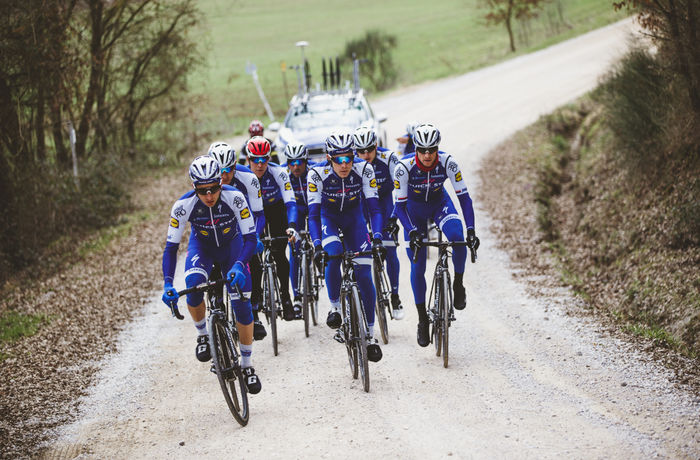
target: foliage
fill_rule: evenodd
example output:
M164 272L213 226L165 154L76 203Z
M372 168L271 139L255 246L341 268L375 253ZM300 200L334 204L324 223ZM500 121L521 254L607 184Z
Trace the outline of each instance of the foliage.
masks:
M537 16L542 6L547 0L484 0L489 11L485 16L487 24L494 25L498 25L503 24L506 28L509 36L510 48L512 52L516 52L515 42L513 32L513 21L529 19Z
M0 4L0 177L0 191L3 197L3 215L12 217L0 222L0 232L6 236L0 244L0 266L4 270L19 267L35 259L42 248L63 232L109 224L124 201L128 167L148 162L153 153L166 150L157 135L164 123L181 118L182 99L187 89L187 75L197 63L197 50L189 32L198 22L194 0L84 1L8 0ZM75 156L79 174L72 178L73 164L68 128L75 127ZM188 147L180 140L175 146Z
M13 311L5 311L0 317L0 343L5 342L13 342L19 340L20 338L34 335L38 330L41 325L49 322L48 316L44 314L24 314Z
M351 65L354 57L361 59L360 71L360 75L369 79L373 88L377 90L382 90L390 87L395 83L398 73L393 60L392 52L397 46L397 39L395 35L389 34L378 29L366 30L364 37L350 40L345 44L345 49L343 53L343 61Z

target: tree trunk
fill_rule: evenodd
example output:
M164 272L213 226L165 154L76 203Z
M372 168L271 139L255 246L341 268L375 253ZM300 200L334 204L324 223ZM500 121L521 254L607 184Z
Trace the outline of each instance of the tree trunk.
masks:
M91 37L90 52L91 60L89 86L86 94L82 112L77 132L76 149L76 154L79 159L85 156L87 141L87 136L91 128L93 107L100 88L101 76L104 69L104 54L102 44L102 39L104 31L103 16L103 2L100 0L90 0L89 5L91 21Z
M34 129L36 136L36 159L39 164L45 163L46 156L45 133L44 129L45 127L45 96L44 79L40 77L38 84L39 84L35 118Z
M510 44L510 48L511 52L515 52L516 50L514 42L514 39L512 27L512 20L513 4L514 0L510 0L509 3L508 8L505 19L505 24L508 32Z

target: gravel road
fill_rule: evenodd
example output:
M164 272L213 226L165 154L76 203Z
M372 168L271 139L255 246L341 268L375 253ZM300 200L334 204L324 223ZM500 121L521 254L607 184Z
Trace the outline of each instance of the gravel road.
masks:
M595 322L566 314L566 306L575 302L564 289L536 298L516 279L507 254L498 249L487 210L476 204L477 233L482 240L478 264L467 266L468 309L458 313L450 335L450 367L446 370L432 348L420 349L415 342L416 313L411 301L408 260L402 250L402 298L408 308L405 320L390 322L390 344L383 346L384 360L371 366L371 392L367 395L350 375L344 347L332 340L332 331L320 324L306 340L301 322L283 323L280 328L280 355L274 358L269 338L255 344L254 361L263 383L263 392L250 398L252 414L249 426L241 429L228 413L215 376L193 357L195 332L190 320L179 322L170 318L155 292L141 314L121 337L117 353L104 360L98 382L83 401L80 418L64 428L46 454L50 458L151 458L155 457L330 458L434 458L438 457L597 458L700 457L700 396L673 385L673 375L624 342L606 334ZM481 160L495 144L547 112L595 87L598 77L623 50L633 23L625 21L550 48L466 75L401 90L373 103L375 111L389 114L389 137L399 136L408 120L432 121L443 131L443 149L457 156L473 195L480 186L476 172ZM320 309L325 319L327 302Z

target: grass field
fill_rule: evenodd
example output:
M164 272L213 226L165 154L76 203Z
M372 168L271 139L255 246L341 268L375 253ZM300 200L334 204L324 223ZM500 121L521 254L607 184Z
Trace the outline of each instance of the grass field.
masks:
M315 81L320 81L321 58L341 54L347 40L361 36L366 29L378 28L399 38L393 57L399 68L399 85L406 85L462 73L550 45L623 18L622 13L615 13L609 0L551 0L538 18L526 24L516 23L516 54L509 52L507 31L504 26L486 26L483 18L486 12L479 0L434 0L430 2L408 0L385 0L381 2L361 0L351 2L336 0L256 0L203 0L198 3L204 17L200 29L193 32L206 50L205 65L191 80L193 92L198 98L199 131L225 136L241 132L253 116L268 121L250 76L245 73L246 62L256 63L261 84L277 118L284 117L288 100L285 94L281 64L294 65L300 62L300 51L294 43L305 39L311 45L305 50ZM289 69L286 75L289 96L295 92L297 87L295 71Z

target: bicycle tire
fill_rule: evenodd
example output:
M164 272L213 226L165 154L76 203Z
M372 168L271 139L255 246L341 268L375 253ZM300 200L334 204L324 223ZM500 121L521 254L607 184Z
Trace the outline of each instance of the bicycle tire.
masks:
M445 273L443 276L442 298L443 298L442 304L441 317L440 319L442 324L441 331L442 329L442 352L444 369L448 367L449 351L449 337L450 315L451 308L450 289L450 282L449 273Z
M305 337L309 338L309 304L311 300L310 292L310 288L308 280L308 276L307 257L306 253L302 253L300 268L301 271L300 276L300 281L302 293L302 314L304 322Z
M274 284L274 274L272 268L268 266L266 270L263 289L266 294L266 309L269 313L268 319L269 318L271 333L271 341L272 343L274 356L278 356L277 318L277 313Z
M432 322L432 330L431 339L436 351L436 356L441 356L442 352L442 335L441 312L442 285L441 281L444 275L442 274L438 274L437 267L433 282L434 283L433 290L434 296L431 298L432 312L431 318Z
M354 283L351 288L353 302L352 303L354 311L352 321L354 331L353 340L356 350L358 366L362 377L364 391L369 393L370 387L370 379L368 359L367 348L367 330L366 319L357 287Z
M351 325L352 323L351 313L352 309L351 306L350 293L346 291L344 292L341 291L341 308L343 319L341 326L341 328L348 357L348 359L353 379L358 379L358 369L356 349L353 344Z
M307 264L309 276L308 279L312 301L310 311L311 309L311 317L313 325L316 326L318 325L318 294L319 288L318 277L315 266L312 261L307 258Z
M213 366L229 409L236 421L242 426L246 426L249 419L249 410L247 394L247 389L238 360L238 353L235 348L233 336L230 330L228 321L218 314L209 315L209 333Z
M379 268L374 262L373 267L374 286L375 284L377 302L375 311L383 343L388 344L389 340L387 314L388 309L386 291L386 287L382 273L378 272Z

